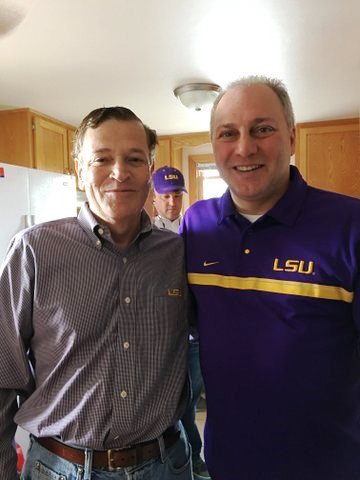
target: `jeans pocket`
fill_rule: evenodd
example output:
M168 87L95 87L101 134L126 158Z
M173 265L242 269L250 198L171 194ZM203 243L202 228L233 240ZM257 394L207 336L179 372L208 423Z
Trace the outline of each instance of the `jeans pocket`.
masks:
M20 480L83 480L84 469L81 465L73 464L52 453L43 447L30 436L30 443Z
M180 474L191 468L191 450L189 445L186 439L182 435L174 446L167 450L167 460L170 471L175 474Z
M31 480L68 480L67 476L63 474L58 474L48 467L41 462L40 461L36 461L33 466L32 469L31 476Z

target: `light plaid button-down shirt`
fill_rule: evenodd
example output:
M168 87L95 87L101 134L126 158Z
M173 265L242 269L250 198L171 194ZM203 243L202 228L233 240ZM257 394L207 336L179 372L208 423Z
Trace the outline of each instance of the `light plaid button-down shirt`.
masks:
M153 228L147 215L143 212L141 233L126 252L121 252L112 241L108 229L98 224L85 204L78 218L68 218L35 226L16 236L0 272L0 479L12 480L15 469L15 455L11 445L17 424L36 436L58 436L67 443L98 449L124 446L155 438L181 417L187 401L186 360L188 331L187 318L187 296L182 239L176 235ZM19 393L22 404L18 410L16 399Z

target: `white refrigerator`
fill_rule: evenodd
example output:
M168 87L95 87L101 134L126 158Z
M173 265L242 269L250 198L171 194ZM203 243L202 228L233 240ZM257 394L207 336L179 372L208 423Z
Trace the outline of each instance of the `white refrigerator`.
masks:
M21 167L0 163L0 212L1 217L0 228L0 266L3 261L11 238L19 231L28 226L50 220L77 215L77 198L75 177L66 175ZM28 433L18 428L16 438L25 456L28 445Z
M8 164L0 163L0 210L1 214L0 241L0 264L3 260L11 238L19 231L28 226L50 220L77 215L77 198L75 177L68 175L15 166Z

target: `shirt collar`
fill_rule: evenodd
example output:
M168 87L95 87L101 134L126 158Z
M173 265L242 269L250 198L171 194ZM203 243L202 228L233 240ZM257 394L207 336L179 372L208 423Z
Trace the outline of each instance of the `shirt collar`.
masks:
M227 217L235 215L238 213L234 204L232 200L229 188L227 188L227 189L223 195L220 199L220 209L218 221L219 224L223 222L225 219Z
M99 238L98 235L98 229L102 227L95 218L90 210L88 202L84 202L79 213L78 218L78 222L90 239L91 241L96 243Z
M290 226L295 224L296 220L299 215L303 205L308 188L307 184L296 167L290 164L290 176L289 187L285 193L267 214L279 222Z
M182 217L181 215L174 220L172 221L166 218L161 216L162 215L157 215L155 218L155 220L157 220L162 223L163 227L166 228L174 229L174 230L179 228L181 223Z
M82 206L78 216L78 220L80 225L91 240L98 249L99 247L99 239L101 240L105 239L113 243L113 242L109 228L106 225L99 223L90 210L88 202L84 202ZM141 226L140 230L133 243L137 241L141 235L146 235L150 234L152 230L152 224L150 219L147 213L142 209L141 216Z
M263 217L267 216L287 225L293 225L295 222L301 210L307 190L307 185L297 168L290 164L290 180L288 189L285 193L279 200ZM229 189L228 188L220 199L220 211L218 219L219 224L223 222L225 218L234 215L238 213L231 197Z

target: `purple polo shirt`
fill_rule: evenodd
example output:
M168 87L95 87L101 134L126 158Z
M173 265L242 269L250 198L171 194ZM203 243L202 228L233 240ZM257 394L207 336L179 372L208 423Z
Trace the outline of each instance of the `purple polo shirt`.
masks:
M212 478L218 480L352 480L360 478L360 368L359 345L360 313L360 200L316 189L306 184L295 167L290 167L290 188L269 212L252 224L235 210L228 190L222 197L198 202L187 210L181 230L186 243L188 279L196 301L202 370L207 394L207 421L205 431L205 456Z

